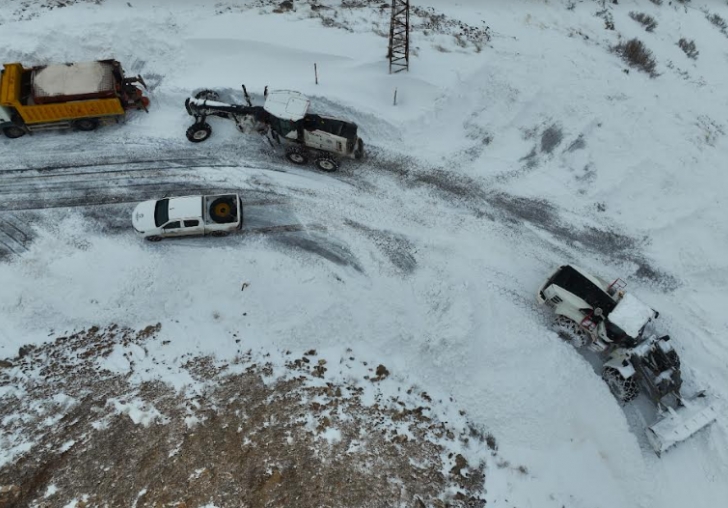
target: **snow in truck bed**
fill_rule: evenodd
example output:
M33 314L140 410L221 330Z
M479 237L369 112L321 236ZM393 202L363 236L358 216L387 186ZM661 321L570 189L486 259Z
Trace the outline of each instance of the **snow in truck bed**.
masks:
M636 338L639 334L642 327L654 316L654 312L651 308L631 294L626 293L609 316L609 320L630 336Z
M67 64L59 64L49 65L41 69L34 70L32 78L34 96L43 97L70 95L83 95L111 91L114 87L113 67L108 63L95 61Z

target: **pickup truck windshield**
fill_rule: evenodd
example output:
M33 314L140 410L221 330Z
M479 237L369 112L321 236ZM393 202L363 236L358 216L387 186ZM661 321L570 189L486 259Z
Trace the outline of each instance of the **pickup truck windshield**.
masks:
M169 199L162 199L157 202L155 206L155 210L154 214L155 222L156 227L160 227L169 221Z

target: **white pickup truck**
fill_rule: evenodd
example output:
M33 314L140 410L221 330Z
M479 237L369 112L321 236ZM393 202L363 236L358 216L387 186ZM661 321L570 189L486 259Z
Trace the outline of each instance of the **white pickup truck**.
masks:
M132 222L134 230L145 239L149 241L159 241L163 238L200 235L226 236L232 231L241 229L243 221L243 209L239 194L222 194L218 195L173 197L147 201L138 204L132 214Z

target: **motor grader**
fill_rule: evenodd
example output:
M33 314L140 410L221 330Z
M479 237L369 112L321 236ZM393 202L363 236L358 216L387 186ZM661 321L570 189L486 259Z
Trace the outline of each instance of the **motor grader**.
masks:
M246 105L221 102L219 94L212 90L204 90L185 100L185 109L195 120L194 124L187 129L186 135L189 141L196 143L204 141L212 135L212 129L207 121L208 117L218 117L233 120L241 133L256 133L265 137L272 146L284 147L286 158L295 165L305 165L312 159L316 167L324 172L332 172L339 169L341 158L361 159L364 155L364 143L358 136L358 126L354 123L327 116L309 113L310 100L298 92L288 90L264 91L265 102L263 106L253 106L245 85L242 86Z

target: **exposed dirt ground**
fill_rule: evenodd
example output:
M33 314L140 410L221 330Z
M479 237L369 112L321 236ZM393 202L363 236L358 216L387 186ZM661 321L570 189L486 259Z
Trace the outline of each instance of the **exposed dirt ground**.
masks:
M377 507L382 506L484 506L485 457L499 461L495 439L473 428L460 433L432 416L433 400L426 394L404 388L401 397L383 396L372 405L362 401L365 384L380 383L391 374L384 365L371 366L371 375L339 385L326 381L327 364L312 350L297 358L292 353L283 370L288 374L274 378L272 364L255 363L249 353L240 355L233 363L220 365L209 358L182 360L178 368L182 376L190 375L196 382L180 392L161 382L130 382L136 367L131 351L144 356L159 327L153 325L139 332L112 326L103 330L95 328L59 338L39 348L23 348L17 358L0 361L0 443L6 451L27 444L12 462L0 468L0 507L200 507L213 502L215 507L311 506ZM123 375L103 368L122 349L131 369ZM470 464L456 451L471 444L483 450L481 464ZM358 362L353 356L340 359L351 364Z

